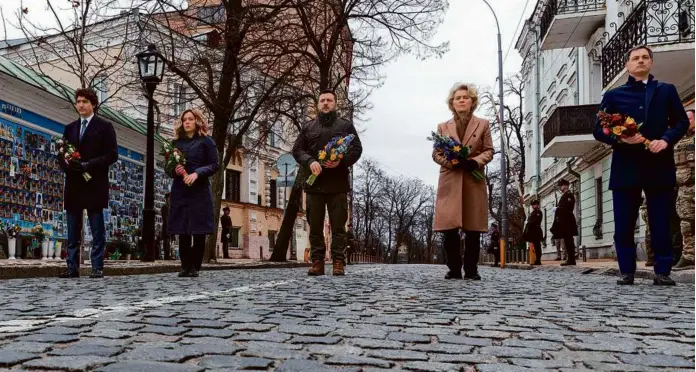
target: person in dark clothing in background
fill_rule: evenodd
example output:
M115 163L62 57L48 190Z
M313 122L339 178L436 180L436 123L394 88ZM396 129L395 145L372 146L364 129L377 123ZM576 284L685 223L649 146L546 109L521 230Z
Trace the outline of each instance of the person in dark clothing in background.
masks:
M498 267L500 260L500 236L497 223L493 223L491 226L490 237L490 243L489 247L488 252L494 256L494 264L492 264L492 267Z
M558 181L558 185L563 193L559 201L555 212L554 223L552 227L552 234L561 238L565 247L566 255L566 260L559 265L563 266L572 266L576 265L575 254L575 238L578 234L578 228L574 213L575 207L575 198L573 194L569 189L569 181L562 179Z
M310 240L312 265L307 274L311 276L325 275L324 263L326 251L323 231L325 215L327 208L331 227L331 256L333 260L333 275L345 275L346 226L348 209L347 194L350 190L349 168L358 161L362 153L362 146L354 125L348 120L338 117L335 92L326 89L319 95L317 108L319 113L316 119L304 125L293 147L293 156L301 166L308 167L317 178L312 185L305 184L308 221L310 226ZM339 136L343 137L352 133L355 137L343 159L321 163L317 160L319 151L332 139Z
M541 265L541 257L542 255L541 242L543 238L543 232L541 228L543 217L542 213L539 208L539 200L531 200L532 211L529 217L523 234L525 241L532 243L533 247L534 247L535 259L534 265Z
M230 215L230 208L226 206L223 210L223 216L221 216L221 229L222 227L221 235L221 239L223 254L223 258L228 259L229 257L229 247L230 237L232 226L232 221Z

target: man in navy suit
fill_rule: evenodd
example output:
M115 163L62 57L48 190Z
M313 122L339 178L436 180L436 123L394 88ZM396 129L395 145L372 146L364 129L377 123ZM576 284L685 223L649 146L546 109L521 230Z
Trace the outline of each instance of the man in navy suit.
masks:
M605 134L598 119L593 133L596 139L612 146L613 152L609 187L612 191L615 228L614 238L619 266L622 276L617 285L633 285L636 266L636 247L634 239L634 232L641 202L641 192L645 192L652 248L655 258L654 273L654 285L675 285L674 281L669 277L673 259L673 249L670 228L670 217L674 207L674 188L676 184L676 171L673 154L673 146L686 134L689 124L685 110L674 85L657 81L650 73L653 62L653 52L647 46L636 46L626 54L626 68L630 76L624 85L606 92L600 107L608 113L618 113L630 116L642 125L640 133L628 138L613 138ZM651 141L648 149L643 143L646 139Z
M64 207L67 216L68 232L67 262L68 270L59 275L62 279L79 277L79 253L83 222L83 210L87 210L89 223L92 234L91 264L92 268L90 278L102 278L105 246L105 227L103 211L108 206L109 188L109 167L118 160L116 135L112 124L95 115L95 111L98 105L98 98L92 89L79 89L76 93L75 107L81 117L67 126L64 132L64 138L66 142L73 145L80 154L81 160L68 163L59 153L59 163L66 176L64 194ZM88 172L92 179L87 180L82 174Z

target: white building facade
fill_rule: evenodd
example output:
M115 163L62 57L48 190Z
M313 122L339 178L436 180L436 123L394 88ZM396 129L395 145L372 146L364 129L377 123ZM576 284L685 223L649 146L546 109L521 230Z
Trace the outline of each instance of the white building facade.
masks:
M608 187L611 158L610 148L594 140L592 132L603 93L624 83L628 77L624 64L625 54L635 45L648 45L654 52L653 74L655 79L675 84L686 109L694 107L694 0L539 0L532 15L526 23L517 41L516 48L523 58L521 73L525 85L524 110L528 139L525 169L527 177L524 192L527 205L531 199L538 198L544 217L542 224L546 236L543 259L555 258L556 253L549 230L553 221L555 206L560 194L556 186L559 179L569 180L576 197L576 212L580 233L576 242L579 247L586 246L588 258L614 256L613 235L614 228L612 195ZM636 239L641 249L645 233L644 222L639 218L636 231ZM645 258L644 251L639 250L639 257Z

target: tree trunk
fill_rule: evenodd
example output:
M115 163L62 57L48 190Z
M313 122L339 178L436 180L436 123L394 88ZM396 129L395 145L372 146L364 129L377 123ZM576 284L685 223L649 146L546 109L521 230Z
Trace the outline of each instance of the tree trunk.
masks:
M306 167L300 166L289 197L288 203L286 207L281 225L270 260L273 262L283 262L287 260L287 256L290 240L292 237L296 219L301 206L303 186L308 174Z
M218 224L220 213L223 189L224 188L223 179L224 168L220 166L220 170L213 175L212 180L212 189L214 209L214 233L207 239L204 257L204 262L210 263L216 261L217 248Z

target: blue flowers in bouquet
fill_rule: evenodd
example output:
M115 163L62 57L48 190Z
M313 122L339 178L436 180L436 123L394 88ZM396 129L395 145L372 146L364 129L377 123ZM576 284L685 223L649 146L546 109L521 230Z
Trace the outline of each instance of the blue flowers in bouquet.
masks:
M323 166L328 161L334 162L342 160L349 148L351 143L355 136L352 133L345 136L338 136L331 139L318 154L318 160ZM308 177L307 182L308 185L312 185L316 180L317 176L313 174Z
M433 141L433 146L434 150L440 153L454 166L455 166L468 159L471 149L469 146L464 146L453 138L452 137L440 135L434 132L431 132L431 136L426 139ZM479 181L484 179L484 174L479 170L473 170L471 173L474 178Z

